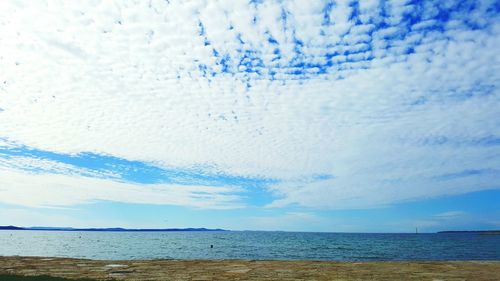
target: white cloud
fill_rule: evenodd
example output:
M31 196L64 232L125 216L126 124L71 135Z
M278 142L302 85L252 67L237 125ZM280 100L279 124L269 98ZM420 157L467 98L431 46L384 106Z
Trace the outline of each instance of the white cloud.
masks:
M120 175L111 171L102 171L83 168L68 164L56 161L33 157L21 156L11 156L7 157L0 157L0 169L12 169L20 171L24 170L30 172L37 171L43 173L50 173L70 175L83 175L89 177L105 178L118 180L120 179ZM0 143L0 149L3 148Z
M243 207L240 196L235 193L241 192L240 188L227 186L195 186L160 184L134 184L90 177L40 173L32 174L3 168L0 172L0 203L20 205L30 207L60 207L92 203L102 201L109 201L139 204L152 204L184 206L197 208L220 209L227 209Z
M488 171L498 169L499 146L425 145L426 140L438 137L465 142L500 136L499 67L500 24L497 17L484 19L484 29L469 30L458 14L452 16L462 23L439 30L416 33L398 25L411 6L393 5L387 28L370 33L382 19L377 1L361 2L359 20L365 24L356 26L350 16L352 9L345 0L337 2L328 17L335 25L323 28L321 6L317 3L304 10L295 3L286 3L290 13L285 24L281 18L282 8L277 2L268 2L249 9L246 1L208 2L162 2L129 4L108 2L91 5L46 4L31 1L25 5L4 1L0 5L0 53L0 73L0 137L37 149L70 154L89 152L154 163L160 166L182 168L207 165L227 174L280 179L281 183L270 188L281 197L272 205L297 204L314 207L357 207L383 205L393 202L494 188L499 177L491 173L454 181L435 181L436 177L472 169ZM223 205L236 198L214 193L209 204L192 196L200 187L189 188L133 185L83 177L56 175L25 175L5 169L1 187L10 186L3 200L27 205L76 204L98 200L121 200L128 202L183 204L201 207ZM306 75L306 79L299 79L290 71L301 71L290 65L295 55L294 30L296 38L303 41L303 56L307 62L324 62L326 53L336 53L325 75ZM264 62L261 75L236 71L238 62L246 51L257 51ZM41 192L32 184L40 180L47 183L43 190L56 193L54 198L23 198L22 193ZM233 73L221 73L220 57L213 57L213 48L230 56ZM318 174L336 175L333 180L298 185L296 180ZM415 30L430 27L436 7L425 8L425 21L413 26ZM217 75L204 77L199 68L202 64L214 69ZM74 195L59 186L59 182L75 190ZM93 185L103 185L114 192L105 192ZM273 62L275 49L279 49L281 57ZM268 32L278 43L278 47L269 42ZM276 71L275 80L268 79L270 71ZM207 33L200 37L200 22ZM408 32L403 39L396 36ZM327 34L319 39L321 30Z
M448 212L438 213L440 214L435 214L434 217L441 219L454 219L466 215L466 213L462 211L446 211Z

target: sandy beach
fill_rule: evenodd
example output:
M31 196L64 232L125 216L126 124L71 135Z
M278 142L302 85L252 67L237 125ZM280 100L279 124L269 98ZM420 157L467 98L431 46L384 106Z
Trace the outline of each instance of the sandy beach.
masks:
M35 275L48 275L69 278L90 278L102 280L109 280L113 279L122 280L436 280L500 280L500 261L420 262L339 262L311 261L268 261L246 260L139 260L115 261L36 257L0 257L0 274Z

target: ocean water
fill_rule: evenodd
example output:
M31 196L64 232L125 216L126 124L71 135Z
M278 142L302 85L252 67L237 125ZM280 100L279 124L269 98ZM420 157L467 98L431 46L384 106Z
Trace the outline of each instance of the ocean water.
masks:
M0 231L0 255L7 256L19 255L24 256L49 256L111 260L126 259L263 259L268 260L279 259L357 261L395 260L500 260L500 235L458 234L376 234L269 232L114 232L26 231Z

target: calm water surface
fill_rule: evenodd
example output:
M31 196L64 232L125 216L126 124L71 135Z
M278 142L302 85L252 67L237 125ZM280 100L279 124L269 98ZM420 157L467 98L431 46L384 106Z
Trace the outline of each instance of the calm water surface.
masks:
M321 233L267 232L78 232L56 231L0 231L0 255L7 256L17 255L28 256L50 256L97 259L290 259L313 260L364 261L377 260L500 260L500 236L471 234L367 234Z

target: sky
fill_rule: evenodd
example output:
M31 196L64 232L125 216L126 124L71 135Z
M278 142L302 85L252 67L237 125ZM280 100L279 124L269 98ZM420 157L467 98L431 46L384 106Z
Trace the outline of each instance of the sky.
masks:
M317 1L179 0L119 1L6 1L0 1L0 225L147 228L200 227L248 230L326 231L337 232L402 232L500 228L500 1L405 1Z

